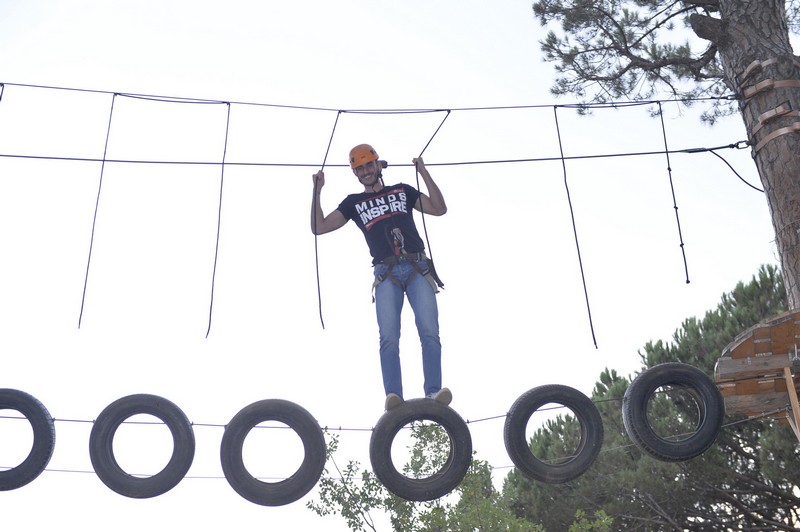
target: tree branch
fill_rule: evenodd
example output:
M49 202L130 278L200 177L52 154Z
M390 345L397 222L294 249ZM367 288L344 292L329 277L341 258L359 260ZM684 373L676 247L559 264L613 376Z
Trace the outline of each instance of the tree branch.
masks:
M697 14L693 14L689 16L690 26L697 35L699 37L712 42L718 48L727 42L727 37L724 30L725 26L721 20L716 18Z

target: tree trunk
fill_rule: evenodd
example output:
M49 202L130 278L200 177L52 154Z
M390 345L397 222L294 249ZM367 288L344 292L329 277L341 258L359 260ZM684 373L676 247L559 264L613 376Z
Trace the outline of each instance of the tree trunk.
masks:
M739 96L740 108L756 165L764 188L772 220L790 309L800 308L800 116L800 58L794 55L789 39L784 0L719 0L721 24L711 39L717 46L727 85Z

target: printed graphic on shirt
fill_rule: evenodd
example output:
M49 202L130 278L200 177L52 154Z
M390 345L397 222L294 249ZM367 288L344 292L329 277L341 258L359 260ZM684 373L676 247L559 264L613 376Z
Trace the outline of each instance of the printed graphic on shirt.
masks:
M366 231L370 230L374 224L381 220L385 219L398 214L408 214L407 201L407 194L401 189L392 189L381 195L355 204L355 210Z
M399 256L405 248L404 237L401 230L398 228L393 228L391 232L392 238L392 242L395 256Z

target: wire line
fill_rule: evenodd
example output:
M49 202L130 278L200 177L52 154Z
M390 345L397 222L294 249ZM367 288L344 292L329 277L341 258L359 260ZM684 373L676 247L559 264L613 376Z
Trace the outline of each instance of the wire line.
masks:
M643 156L654 156L668 154L691 154L709 152L720 158L716 151L722 149L740 149L740 145L747 141L737 142L710 148L701 147L695 148L687 148L667 151L661 150L633 152L622 152L567 156L482 160L441 162L437 163L426 163L426 166L452 166L475 165L514 164L592 159ZM129 164L205 166L222 165L219 161L144 160L79 157L15 154L0 154L0 158L10 158L95 163L104 162L108 164ZM280 163L227 161L225 166L260 167L318 167L319 163L310 162L306 163ZM759 192L763 191L747 182L725 161L737 177L749 187ZM327 164L328 167L349 167L349 164ZM413 167L412 163L393 163L392 166L404 166Z
M720 430L749 422L765 419L776 419L779 414L786 412L786 408L777 408L759 415L735 420L721 425ZM45 472L86 474L96 474L91 470L45 468ZM125 420L121 424L140 425L165 425L164 421L131 421ZM613 447L604 447L600 452L605 453L637 446L634 442ZM215 480L226 478L219 475L185 475L185 479L208 479ZM360 428L362 429L331 428L325 425L324 432L333 431L349 431L372 432L372 429ZM466 421L467 424L505 418L507 414ZM261 429L292 429L284 425L259 425L253 427ZM558 457L541 461L550 464L559 464L572 457ZM54 418L55 422L95 423L91 420L63 419ZM204 424L192 423L192 426L201 426L225 429L225 424ZM0 415L0 419L26 420L25 416L11 415ZM613 401L622 402L622 398L606 398L608 399L593 400L594 404ZM539 408L536 412L548 410L554 410L568 408L559 404L558 406ZM502 470L514 468L514 465L503 465L499 466L492 466L492 470ZM262 480L278 481L287 479L274 477L258 477ZM674 435L674 437L692 435L690 432ZM0 471L12 469L7 466L0 466ZM337 480L334 476L327 478ZM334 466L338 467L334 461Z
M673 180L666 132L662 106L660 102L658 102L658 112L660 119L664 143L667 166L667 170L669 179L669 183L673 201L673 206L675 213L680 246L684 265L685 275L685 280L686 284L690 283L687 260L686 257L684 241L683 240L681 226Z
M707 150L724 162L733 173L746 185L755 190L759 192L764 192L764 190L753 185L743 178L733 167L727 160L717 153L712 149Z
M317 192L317 188L318 184L315 178L313 193L312 206L314 225L313 229L314 237L315 265L316 278L318 297L318 306L319 316L322 328L325 329L322 306L321 284L320 280L319 257L317 226L317 218L316 214L317 210L319 198ZM338 111L335 120L320 170L324 170L338 123L340 117L343 111Z
M192 97L183 97L133 93L114 92L106 90L64 87L47 85L4 82L0 82L0 86L5 85L23 88L43 89L50 90L102 94L117 94L145 99L168 101L182 101L198 103L223 103L222 100ZM235 105L240 105L302 110L357 113L366 114L401 114L439 112L443 109L358 109L342 110L326 107L294 105L232 100L225 99L225 102ZM580 109L607 108L616 108L651 105L658 102L687 102L733 100L739 99L735 94L721 96L708 96L696 98L638 100L632 101L597 103L562 104L561 107ZM530 105L479 106L451 108L450 111L486 111L549 108L552 104L534 104Z
M92 224L89 248L80 308L78 324L78 330L81 327L85 304L88 281L91 262L94 245L94 240L101 193L105 168L106 159L115 103L117 95L115 92L112 97L105 142L96 198Z
M422 204L420 201L420 209L421 217L426 244L431 264L433 264L433 252L429 240L424 209ZM450 115L451 110L447 110L444 117L418 156L418 158L422 158L422 156ZM415 170L417 190L421 190L419 172L415 164Z
M593 342L597 350L598 346L594 329L588 292L579 242L575 217L569 187L567 176L567 172L559 123L558 118L558 106L553 106L555 124L556 128L563 172L564 185L567 197L574 238L577 254L584 294L589 324Z
M206 339L209 335L212 323L221 230L222 203L225 167L237 165L244 166L314 166L309 164L255 163L227 161L227 154L232 104L326 111L335 111L328 108L214 100L195 98L76 89L38 85L8 84L13 86L30 88L112 94L112 99L102 159L13 154L0 154L5 157L93 162L101 162L101 167L94 213L78 323L78 329L82 325L87 293L101 193L106 165L112 163L165 164L198 165L220 165L220 185L216 235L209 304ZM724 161L740 180L755 190L762 191L743 179L726 160L713 150L721 148L697 148L673 151L669 149L661 100L612 102L600 104L572 104L553 106L560 155L556 157L529 159L512 159L488 161L463 161L431 164L431 166L449 165L515 163L541 161L560 161L572 226L589 324L594 345L598 348L589 296L566 165L567 160L598 157L613 157L662 154L666 156L668 174L684 267L686 283L689 284L689 274L671 167L670 153L695 153L707 150ZM225 139L222 161L157 161L108 159L108 149L116 96L159 102L191 104L225 104L227 108ZM557 107L576 109L601 108L617 108L648 105L657 104L664 144L664 151L575 156L565 157ZM467 107L452 109L364 109L336 110L336 118L326 150L320 171L325 168L341 113L362 114L383 114L446 113L444 117L420 153L420 158L439 132L453 110L466 111L489 111L526 109L552 107L540 105L521 105L517 106ZM321 325L325 328L322 303L319 253L316 212L319 200L316 184L312 207L314 211L314 245L319 314ZM422 209L422 222L425 241L433 269L433 254L429 239L425 214ZM0 83L0 101L3 95L6 83ZM416 175L417 188L421 189L419 171ZM717 100L721 98L700 98L699 100ZM741 141L726 147L739 147Z
M208 325L206 335L208 339L211 327L215 288L217 266L219 253L219 245L221 224L224 178L225 170L225 166L228 144L231 109L231 104L226 103L227 108L224 146L222 158L219 188L219 199L217 215L217 225L216 232L215 249L212 273L211 288L209 307Z

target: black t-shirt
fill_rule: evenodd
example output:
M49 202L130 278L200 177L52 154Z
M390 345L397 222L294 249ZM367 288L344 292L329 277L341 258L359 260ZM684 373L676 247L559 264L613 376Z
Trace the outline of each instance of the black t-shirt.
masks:
M419 191L408 185L400 183L396 185L384 187L378 192L367 192L349 195L338 205L338 210L349 220L353 220L363 233L367 242L374 265L390 256L397 255L402 252L411 253L424 251L424 244L415 226L412 210L420 195Z

